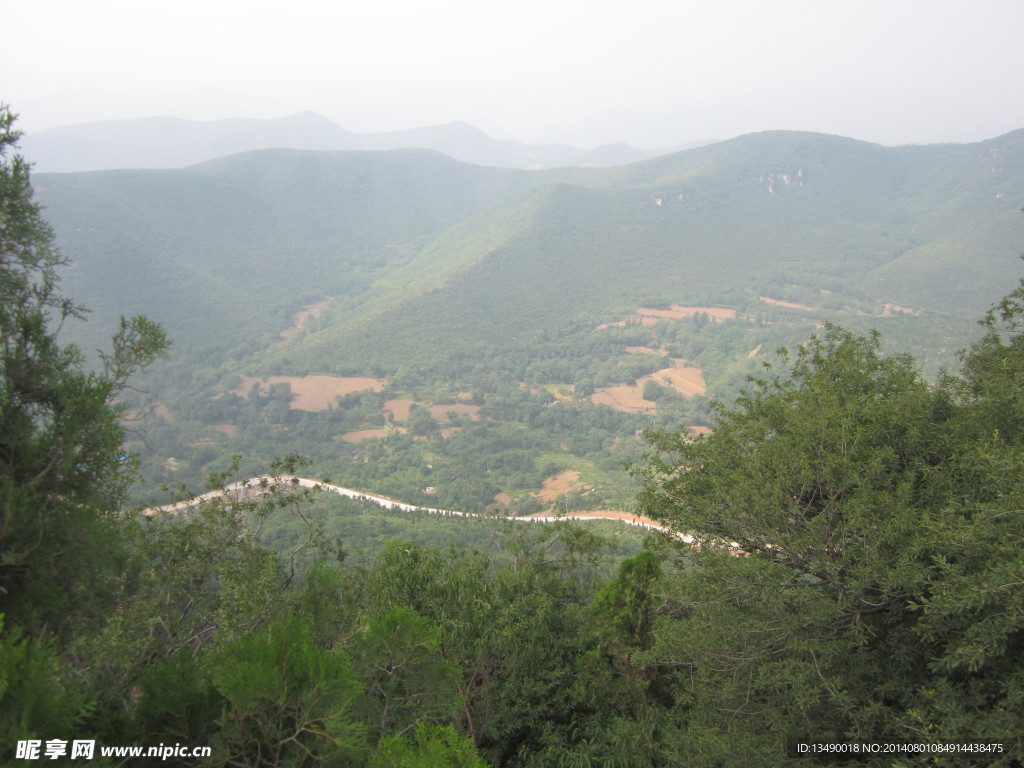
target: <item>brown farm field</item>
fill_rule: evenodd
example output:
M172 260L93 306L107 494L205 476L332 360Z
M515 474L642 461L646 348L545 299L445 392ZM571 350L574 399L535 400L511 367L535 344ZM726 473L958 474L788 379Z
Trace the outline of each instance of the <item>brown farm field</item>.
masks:
M635 413L655 409L657 404L653 401L644 399L642 395L642 385L624 385L600 389L590 396L590 401L596 405L606 405L618 410L630 413Z
M336 397L365 390L382 391L387 384L387 380L362 377L338 377L318 375L300 377L275 376L264 379L245 376L241 377L241 383L231 391L243 397L248 397L255 384L259 384L259 391L264 394L268 392L270 385L280 383L290 383L292 394L291 408L308 411L324 410L330 408Z
M651 378L660 384L673 388L685 397L691 397L706 394L706 384L700 368L676 366L658 371L651 375ZM646 382L646 378L638 381L639 386Z
M383 429L365 429L346 433L335 438L343 442L350 443L358 443L366 440L373 439L383 438L387 436L387 431Z
M814 308L806 305L785 301L775 299L763 296L758 296L759 300L768 304L807 311L813 311Z
M557 475L547 478L543 481L541 490L534 492L532 495L546 502L554 502L560 496L567 491L589 489L586 485L579 482L580 472L573 470L564 470Z
M464 416L468 415L474 421L479 420L479 412L482 406L466 404L441 404L429 406L428 410L432 419L439 424L446 424L450 422L448 414L452 412L458 417Z
M393 421L400 422L408 421L411 407L416 402L411 399L392 399L384 402L383 409L386 414L390 414Z
M736 318L736 309L717 307L704 307L682 306L674 304L667 310L663 310L648 308L639 308L636 313L641 316L665 319L684 319L699 314L706 314L712 320L717 321Z
M646 326L651 326L666 320L681 320L700 314L705 314L713 322L736 318L737 314L735 309L721 307L683 306L674 303L667 309L660 309L644 307L638 308L631 317L612 323L604 323L597 326L598 331L609 327L624 327L631 323Z
M706 394L706 385L701 368L685 365L686 361L678 358L672 358L674 365L639 379L632 385L623 385L598 389L590 398L591 402L597 405L605 405L624 412L635 413L653 410L658 406L654 401L643 399L643 389L647 381L652 379L659 384L675 390L687 398ZM646 353L649 349L633 347L628 350Z

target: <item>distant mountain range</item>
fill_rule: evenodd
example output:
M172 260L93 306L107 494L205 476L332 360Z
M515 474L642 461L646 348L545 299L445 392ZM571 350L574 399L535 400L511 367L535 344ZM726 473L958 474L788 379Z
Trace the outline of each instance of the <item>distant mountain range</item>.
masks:
M709 143L703 142L665 149L641 150L622 142L584 150L565 145L531 145L516 141L494 139L473 126L460 122L393 132L359 134L347 130L318 114L306 112L279 119L233 119L203 122L164 117L112 121L54 128L27 135L22 139L22 151L39 172L71 172L112 169L150 169L179 168L233 154L258 149L359 150L430 149L459 160L485 166L525 169L564 167L606 167L626 164Z
M767 132L618 167L526 171L469 165L423 149L368 152L257 150L177 170L121 170L96 173L35 174L36 189L72 266L65 279L67 292L97 310L91 327L103 330L118 313L145 312L164 324L181 347L230 349L232 357L259 351L261 364L278 373L375 373L396 370L413 355L464 355L583 325L615 322L637 309L682 303L730 307L771 326L773 313L788 311L761 298L805 306L809 322L833 318L849 324L908 328L948 355L984 309L1014 286L1021 270L1017 256L1024 245L1024 130L977 144L888 148L844 138L799 132ZM284 345L277 336L301 306L323 300L332 308ZM325 123L307 116L310 144Z

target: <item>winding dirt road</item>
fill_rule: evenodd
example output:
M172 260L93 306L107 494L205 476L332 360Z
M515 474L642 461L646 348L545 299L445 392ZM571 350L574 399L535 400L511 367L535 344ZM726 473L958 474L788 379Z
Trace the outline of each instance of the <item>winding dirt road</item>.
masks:
M485 517L479 514L425 507L405 503L377 495L363 492L307 478L260 476L230 484L222 490L208 492L190 500L144 510L142 514L152 516L159 513L174 514L204 501L222 496L240 495L248 491L255 490L268 483L276 483L286 486L296 486L335 493L349 498L369 501L386 509L395 509L407 512L417 512L454 517ZM538 523L565 520L613 520L651 530L670 533L669 529L650 519L628 513L609 511L589 511L556 516L552 515L512 516L503 519ZM676 533L674 537L686 543L695 543L695 537Z

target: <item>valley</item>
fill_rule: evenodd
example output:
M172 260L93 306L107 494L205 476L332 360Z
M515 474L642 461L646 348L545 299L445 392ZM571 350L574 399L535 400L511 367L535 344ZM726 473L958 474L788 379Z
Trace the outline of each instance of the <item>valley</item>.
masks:
M33 2L6 5L0 112L0 765L228 768L1024 768L1024 101L1019 97L1024 3L827 2L245 3Z
M427 151L349 152L261 149L174 170L37 174L39 193L63 249L75 258L64 285L94 310L88 324L68 327L66 336L88 350L99 346L117 313L144 312L163 324L174 341L171 360L153 369L141 386L160 402L159 416L131 448L142 455L145 483L136 490L137 502L160 501L164 484L202 488L206 475L240 452L251 475L285 452L306 455L321 476L410 503L479 512L499 507L517 514L536 514L551 505L544 483L567 472L579 472L581 487L560 493L562 507L632 512L637 485L622 467L643 457L645 429L677 423L696 436L714 427L713 400L735 398L781 347L791 348L832 321L861 332L877 327L888 344L915 353L929 376L956 365L956 355L976 333L974 319L1016 274L1020 222L1024 132L973 145L889 148L813 133L769 132L612 168L557 168L529 171L468 165Z
M204 765L501 766L825 765L835 755L792 755L792 745L852 738L945 749L983 738L997 765L1020 762L1021 612L1024 289L1016 252L1024 238L1024 131L975 145L887 148L815 133L769 132L613 168L516 169L475 166L425 151L344 152L261 149L182 168L40 175L53 234L29 200L25 166L0 162L3 256L3 521L0 543L0 663L0 723L26 754L46 736L48 754L80 731L123 744L209 743ZM91 307L91 317L55 289L68 290ZM76 256L67 266L50 241Z

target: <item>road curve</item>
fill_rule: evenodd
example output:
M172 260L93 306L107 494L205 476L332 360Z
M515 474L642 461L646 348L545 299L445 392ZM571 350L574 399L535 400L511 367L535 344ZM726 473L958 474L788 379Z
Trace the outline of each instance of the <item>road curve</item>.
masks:
M454 517L485 517L479 514L419 506L401 502L377 495L346 488L321 481L291 476L259 476L229 484L223 489L206 493L189 500L143 510L142 515L151 516L159 513L173 514L207 500L223 496L237 495L247 490L256 490L268 483L290 486L296 486L335 493L349 498L369 501L386 509L395 509L407 512L417 512ZM606 519L665 533L672 533L669 529L647 518L635 515L630 516L617 513L587 512L587 513L559 515L509 516L502 519L526 522L552 522L564 520L577 520L582 521ZM696 543L695 537L685 534L674 533L674 537L688 544Z

